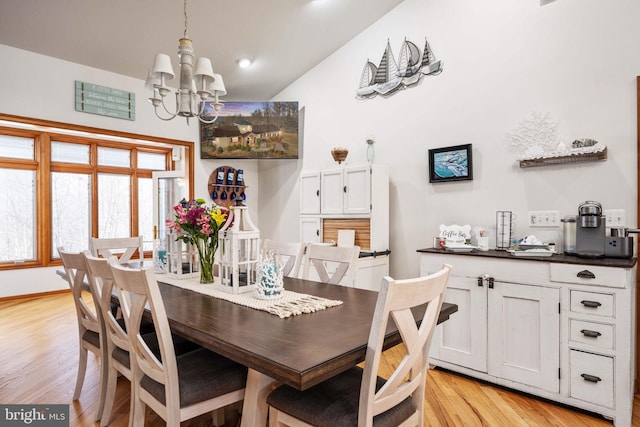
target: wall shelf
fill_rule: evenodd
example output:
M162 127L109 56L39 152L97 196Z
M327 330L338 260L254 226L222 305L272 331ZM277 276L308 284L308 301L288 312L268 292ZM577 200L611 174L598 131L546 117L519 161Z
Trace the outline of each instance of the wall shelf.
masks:
M605 146L604 150L598 152L578 153L568 155L543 158L525 159L519 161L521 168L567 164L589 162L607 160L607 149Z

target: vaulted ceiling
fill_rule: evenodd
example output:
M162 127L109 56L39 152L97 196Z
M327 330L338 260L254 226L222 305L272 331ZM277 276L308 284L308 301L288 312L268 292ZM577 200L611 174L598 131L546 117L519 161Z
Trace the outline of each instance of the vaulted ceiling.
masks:
M206 56L212 60L215 72L223 75L228 94L226 100L262 100L269 99L399 4L402 0L190 0L187 5L188 35L193 41L196 56ZM178 38L183 37L185 24L184 4L182 0L1 0L0 5L0 44L6 45L137 78L144 80L157 52L171 55L176 74ZM243 56L255 61L250 68L240 69L236 63Z

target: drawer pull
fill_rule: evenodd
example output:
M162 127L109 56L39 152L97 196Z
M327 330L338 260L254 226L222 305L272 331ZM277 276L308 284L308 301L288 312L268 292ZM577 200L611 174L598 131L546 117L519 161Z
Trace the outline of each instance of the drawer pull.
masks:
M600 332L591 330L584 329L580 331L584 336L588 337L597 338L597 337L602 335Z
M590 279L594 279L596 278L595 274L591 272L588 270L584 270L577 273L577 277L581 278Z
M479 287L483 287L483 282L484 280L482 276L478 276L480 277L477 277L477 284Z
M582 300L581 303L582 304L586 307L595 308L597 308L602 305L600 302L596 301Z
M583 374L585 373L581 374L581 377L586 381L597 383L597 382L601 381L601 378L588 374Z

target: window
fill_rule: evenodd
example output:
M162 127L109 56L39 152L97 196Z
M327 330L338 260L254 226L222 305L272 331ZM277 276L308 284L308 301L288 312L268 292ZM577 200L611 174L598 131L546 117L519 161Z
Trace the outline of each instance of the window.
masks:
M3 189L0 205L0 240L11 244L0 245L0 270L13 268L38 267L58 262L57 247L62 246L71 251L80 251L88 248L90 237L124 237L142 235L147 243L153 240L153 221L152 172L173 169L171 155L173 147L184 146L187 152L192 149L192 143L136 135L137 139L133 140L128 134L106 131L100 135L78 130L79 126L69 125L69 134L65 133L65 127L55 122L55 128L43 126L46 122L34 120L38 124L25 126L19 123L31 123L30 119L24 119L13 127L0 127L0 185ZM109 140L101 139L103 134L110 135ZM192 164L187 164L188 170L192 170Z

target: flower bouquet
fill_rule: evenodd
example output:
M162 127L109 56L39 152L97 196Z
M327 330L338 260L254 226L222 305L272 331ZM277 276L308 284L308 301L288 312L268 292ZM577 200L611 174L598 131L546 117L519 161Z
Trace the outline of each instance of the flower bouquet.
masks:
M213 269L215 253L218 246L218 232L225 222L228 215L228 209L219 206L207 207L204 199L199 198L188 202L184 199L173 208L175 212L175 219L165 221L168 228L178 233L177 240L193 245L197 248L200 265L200 283L213 283Z

